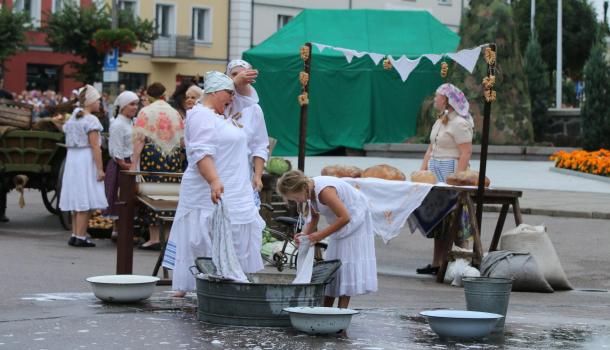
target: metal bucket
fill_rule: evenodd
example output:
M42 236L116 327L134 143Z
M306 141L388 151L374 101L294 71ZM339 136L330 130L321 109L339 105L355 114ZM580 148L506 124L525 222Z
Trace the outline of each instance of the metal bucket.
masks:
M467 310L472 311L479 311L499 314L504 316L497 324L492 333L503 333L512 285L512 280L504 278L476 277L463 278L463 280Z
M322 306L324 297L325 286L331 279L333 274L340 265L340 261L333 263L319 264L314 267L314 276L321 268L326 272L333 271L322 280L318 279L309 284L291 284L295 275L277 274L252 274L248 276L253 283L241 283L206 277L196 276L198 307L197 313L199 320L216 324L267 327L287 327L291 325L288 313L284 312L283 308L302 306ZM202 265L200 260L197 265Z

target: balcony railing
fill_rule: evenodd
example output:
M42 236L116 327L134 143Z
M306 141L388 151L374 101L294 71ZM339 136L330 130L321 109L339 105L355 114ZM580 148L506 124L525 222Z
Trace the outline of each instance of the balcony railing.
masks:
M178 35L174 35L172 36L161 36L153 42L153 47L152 56L155 57L182 58L194 58L194 42L190 36Z

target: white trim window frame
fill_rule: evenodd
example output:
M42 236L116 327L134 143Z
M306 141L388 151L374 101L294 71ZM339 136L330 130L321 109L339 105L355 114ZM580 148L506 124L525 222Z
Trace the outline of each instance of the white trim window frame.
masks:
M212 35L212 21L213 15L211 7L201 6L192 6L191 11L191 37L194 43L199 44L211 44L213 36ZM201 27L201 16L203 16L203 27ZM202 30L204 35L200 36L200 35Z
M453 0L438 0L438 5L441 6L453 6L452 1Z
M155 25L157 26L157 32L160 37L169 37L177 35L177 22L176 18L177 14L177 7L175 3L160 1L155 2L153 17L155 21ZM159 20L158 16L160 7L165 7L169 8L168 18L166 23L167 25L167 32L163 34L163 29L159 25ZM162 20L163 23L163 17Z
M55 13L61 10L66 3L70 2L75 4L79 7L81 6L80 1L81 0L52 0L52 5L51 9L52 13Z
M39 28L41 23L41 0L15 0L13 3L13 12L28 12L31 22L34 27ZM26 3L29 4L29 8L25 9Z
M290 21L295 17L292 15L283 14L279 13L281 14L277 14L277 26L276 30L280 30L282 28L286 25L287 25L289 21Z
M126 3L133 4L132 6L133 6L132 10L134 17L139 17L140 15L140 0L118 0L119 9L122 10L128 9L125 6Z

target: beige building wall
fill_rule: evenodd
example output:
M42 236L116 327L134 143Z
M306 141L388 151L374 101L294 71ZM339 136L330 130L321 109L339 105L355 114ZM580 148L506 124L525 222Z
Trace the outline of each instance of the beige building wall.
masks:
M169 30L167 38L161 36L153 45L148 45L146 49L138 49L131 53L122 55L121 60L126 62L120 65L119 72L124 78L126 73L147 74L146 83L160 82L166 86L169 94L173 92L180 76L191 76L202 75L206 72L212 70L224 71L227 62L228 52L228 38L229 0L126 0L130 5L135 7L135 15L148 20L155 21L157 5L168 5L171 9L167 27ZM205 37L200 40L192 41L193 33L194 9L200 9L208 12L203 21Z

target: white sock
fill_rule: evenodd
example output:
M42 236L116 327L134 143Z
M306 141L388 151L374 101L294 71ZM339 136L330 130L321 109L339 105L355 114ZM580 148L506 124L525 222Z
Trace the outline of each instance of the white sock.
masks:
M81 236L76 236L76 238L83 240L87 240L87 237L85 236L79 237Z
M71 233L71 237L76 237L76 234L75 233Z

